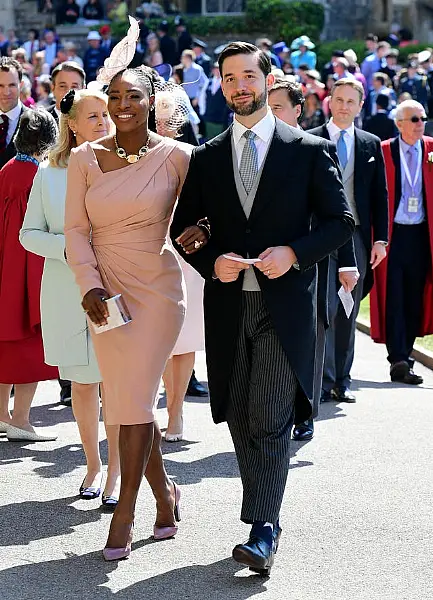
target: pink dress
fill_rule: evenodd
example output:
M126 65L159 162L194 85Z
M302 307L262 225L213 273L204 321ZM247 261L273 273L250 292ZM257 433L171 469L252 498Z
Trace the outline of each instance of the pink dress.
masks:
M121 293L132 316L132 322L116 329L97 334L90 328L105 390L106 423L130 425L153 422L158 386L167 361L174 347L184 319L185 305L182 290L182 276L178 261L166 238L173 208L187 172L192 147L165 137L139 161L115 171L102 173L93 150L88 142L72 151L68 169L65 226L67 260L74 273L83 297L92 288L105 288L110 295Z

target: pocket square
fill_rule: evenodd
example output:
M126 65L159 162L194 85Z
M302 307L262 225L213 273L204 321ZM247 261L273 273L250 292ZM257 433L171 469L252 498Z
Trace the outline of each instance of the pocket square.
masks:
M369 158L368 163L373 162L375 161L375 157L373 156Z

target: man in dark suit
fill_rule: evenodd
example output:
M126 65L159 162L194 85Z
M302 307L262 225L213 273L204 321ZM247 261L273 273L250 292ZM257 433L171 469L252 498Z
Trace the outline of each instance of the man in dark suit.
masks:
M192 38L186 26L183 18L178 15L175 19L175 23L176 31L178 35L177 44L177 63L180 62L183 51L191 49L192 42Z
M379 94L376 98L376 106L377 108L375 114L367 120L363 128L364 130L377 136L382 141L389 139L395 136L397 131L393 119L390 118L388 109L389 105L389 96L384 94Z
M23 73L20 64L14 59L7 57L1 57L0 60L0 162L0 169L12 158L16 155L16 151L13 139L19 123L21 116L26 109L20 101L20 90Z
M216 423L227 420L235 447L243 485L242 521L253 526L248 541L235 547L232 555L236 561L264 574L269 573L281 531L278 520L288 472L291 429L295 408L304 421L310 416L314 374L316 291L316 263L348 240L353 232L353 221L337 171L324 143L275 119L268 107L267 92L274 82L269 57L252 44L237 42L227 45L219 57L223 93L235 117L232 127L194 151L171 228L171 235L185 258L205 279L204 300L207 362L212 413ZM204 216L209 219L211 236L206 246L194 254L181 232ZM311 232L310 224L315 213L318 228ZM253 266L244 260L259 259Z
M85 72L77 63L71 62L65 62L58 65L53 71L51 77L53 95L55 99L55 104L46 110L53 115L58 125L60 114L60 103L62 99L69 90L72 89L80 90L85 88Z
M364 92L361 82L349 79L342 79L335 83L331 91L330 106L333 116L329 123L313 130L308 133L333 141L336 145L346 195L356 222L356 227L353 239L356 259L355 263L351 244L347 244L331 257L329 272L329 307L330 325L326 333L326 348L321 400L325 402L336 398L340 401L355 402L355 397L350 390L351 381L350 372L354 358L355 326L361 300L371 289L373 282L373 271L385 257L388 238L388 215L387 192L383 157L379 138L354 127L354 120L361 110ZM347 317L338 295L339 286L352 293L354 305L351 315Z
M196 56L195 62L200 65L204 69L205 75L209 78L211 74L211 66L212 62L210 57L206 54L205 49L207 48L207 44L203 41L198 39L199 38L194 38L192 44L192 49Z
M160 24L157 31L160 43L160 49L164 63L174 66L177 64L177 55L176 43L173 38L169 34L169 26L168 22L164 20Z

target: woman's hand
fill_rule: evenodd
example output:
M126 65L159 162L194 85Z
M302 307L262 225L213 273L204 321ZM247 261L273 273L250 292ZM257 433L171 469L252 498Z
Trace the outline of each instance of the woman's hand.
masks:
M178 243L187 254L192 254L196 252L206 245L209 239L203 229L196 225L186 228L180 236L176 239L176 243Z
M107 324L108 310L106 305L103 300L108 298L109 294L104 289L98 288L94 288L86 293L82 301L82 307L93 323L99 326Z

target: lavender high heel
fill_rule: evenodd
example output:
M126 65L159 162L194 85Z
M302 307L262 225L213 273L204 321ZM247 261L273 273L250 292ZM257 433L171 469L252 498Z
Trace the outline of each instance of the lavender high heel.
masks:
M159 527L156 525L154 525L154 539L158 541L173 538L177 534L178 530L178 526ZM176 522L178 522L181 520L180 509L180 498L181 494L180 489L174 482L172 482L174 487L175 493L174 517Z
M115 548L105 547L103 550L103 556L106 561L115 561L124 559L128 558L131 553L131 548L133 535L134 523L131 523L130 531L127 543L125 547Z

